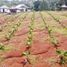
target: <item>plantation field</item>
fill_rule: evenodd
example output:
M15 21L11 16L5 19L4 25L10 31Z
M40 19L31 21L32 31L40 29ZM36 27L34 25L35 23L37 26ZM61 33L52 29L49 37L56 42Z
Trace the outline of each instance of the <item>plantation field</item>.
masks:
M67 11L56 11L52 12L54 11L48 11L36 12L32 11L34 12L29 12L14 14L9 15L5 14L0 14L0 67L67 67Z

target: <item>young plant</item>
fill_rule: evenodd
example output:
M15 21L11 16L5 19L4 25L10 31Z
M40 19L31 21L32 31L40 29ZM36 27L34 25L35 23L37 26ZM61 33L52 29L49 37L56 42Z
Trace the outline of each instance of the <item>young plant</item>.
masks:
M33 56L34 55L31 55L30 49L32 45L33 41L33 35L34 23L34 13L33 16L32 16L29 28L28 36L26 44L26 48L27 47L25 52L22 53L23 56L26 56L26 61L24 63L25 65L28 61L29 64L32 64L35 59Z
M9 31L5 38L8 40L10 40L13 35L14 31Z
M13 26L11 30L12 31L9 31L5 38L8 40L12 39L10 38L13 37L15 32L18 28L18 25L21 25L19 24L17 24Z
M58 40L56 38L52 33L52 29L49 27L45 21L45 20L42 15L40 12L40 14L42 19L44 23L46 29L47 29L50 39L51 42L54 46L55 47L57 48L58 44L57 46L58 43Z
M0 26L0 33L2 30L2 26Z
M67 51L60 50L56 50L56 54L57 53L59 57L59 61L58 62L60 65L67 64Z
M48 33L51 37L52 36L51 33L52 33L52 29L48 26L47 25Z
M5 48L3 44L1 42L0 44L0 50L5 50Z
M66 28L61 22L60 20L59 22L59 19L55 17L50 13L48 12L49 15L57 22L64 28Z
M27 50L27 52L23 52L22 56L25 56L26 58L24 62L23 61L24 65L28 62L28 63L33 65L34 64L36 63L36 59L37 59L35 55L31 55Z
M31 17L31 22L30 23L28 35L27 44L26 44L28 48L30 48L32 44L33 39L33 35L34 23L34 13L32 19Z
M29 30L30 28L28 35L27 45L30 47L32 43L33 35L33 30L32 26L29 26Z
M56 37L51 37L50 40L52 44L53 44L56 49L58 47L57 43L58 45L58 39L57 41Z
M57 48L58 47L57 43L58 45L58 40L56 38L52 33L52 29L48 26L48 33L50 37L50 40L51 42L54 46L55 47Z

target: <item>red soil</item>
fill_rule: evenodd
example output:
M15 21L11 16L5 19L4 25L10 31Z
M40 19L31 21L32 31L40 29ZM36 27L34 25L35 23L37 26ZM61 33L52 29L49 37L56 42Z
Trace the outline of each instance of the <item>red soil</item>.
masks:
M28 32L28 28L29 24L26 25L27 26L23 25L22 29L18 31L13 35L16 35L12 38L11 39L11 40L6 42L5 43L5 39L1 40L4 41L3 43L11 44L11 47L12 45L15 49L8 51L7 51L4 53L2 55L4 59L3 60L0 64L0 67L33 67L31 66L36 67L63 67L61 66L57 63L50 62L49 59L53 58L56 59L57 57L56 50L50 42L49 40L49 36L47 31L45 30L36 29L34 30L33 39L33 43L31 48L30 51L33 56L34 54L36 58L37 58L34 64L32 65L27 62L24 66L24 62L28 59L26 57L22 56L22 54L26 49L26 45L25 44L28 34L27 36ZM63 36L64 35L58 34L56 32L56 37L58 38L60 47L57 48L67 50L67 37ZM38 16L37 18L39 18ZM29 21L27 22L29 23ZM67 67L66 65L65 67Z

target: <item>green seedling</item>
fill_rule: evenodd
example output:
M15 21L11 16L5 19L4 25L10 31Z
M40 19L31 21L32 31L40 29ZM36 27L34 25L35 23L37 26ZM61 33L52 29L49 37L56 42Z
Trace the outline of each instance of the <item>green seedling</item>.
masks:
M33 55L29 55L31 54L27 51L28 52L24 52L23 51L22 56L25 56L27 60L26 64L28 62L30 64L34 64L36 61L36 57Z
M17 27L21 25L21 23L17 23L17 25L16 23Z
M59 46L56 44L58 44L58 40L54 37L51 37L50 42L51 40L51 42L54 46L55 47Z
M31 20L29 28L28 36L26 46L27 44L27 48L25 52L24 51L22 55L26 56L27 58L27 63L28 61L31 65L30 56L31 56L30 49L32 45L33 39L33 35L34 23L34 18L35 17L31 18Z
M9 33L8 33L5 38L8 40L11 40L9 39L13 36L13 32Z
M27 44L29 47L31 46L32 42L32 40L30 39L28 40L26 41L28 41Z
M3 44L1 42L0 44L0 50L5 50L5 48Z
M23 51L22 56L27 56L31 53L28 51L24 52Z
M0 33L2 30L2 26L0 26Z
M59 64L63 65L61 64L67 64L67 51L60 50L56 50L56 52L59 56L59 60L60 58L59 63Z
M48 13L52 18L53 16L53 19L59 23L63 28L66 28L57 17L55 17L50 13L48 11Z
M7 51L12 49L14 48L8 45L4 46L6 45L2 43L0 43L0 50L5 51Z
M32 23L31 21L29 28L28 37L27 43L28 47L31 47L33 36L33 27L34 29L33 24L34 26L33 22L33 18L31 19Z
M29 31L28 40L27 41L27 45L30 47L32 43L32 38L33 36L31 31Z
M12 39L10 38L14 36L14 32L17 30L17 26L14 26L11 31L10 30L6 36L6 39L8 40Z
M52 30L49 26L48 28L48 32L51 36Z
M11 36L10 35L6 35L5 39L6 38L8 40L10 40Z

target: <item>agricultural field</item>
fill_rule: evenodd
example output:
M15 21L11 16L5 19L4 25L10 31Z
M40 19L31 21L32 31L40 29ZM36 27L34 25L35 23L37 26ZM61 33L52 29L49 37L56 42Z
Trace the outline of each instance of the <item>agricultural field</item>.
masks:
M16 15L12 14L10 15L4 14L0 14L0 67L67 67L67 11L57 11L59 12L55 11L54 12L52 11L46 11L38 12L32 11L34 12L29 12L14 14Z

